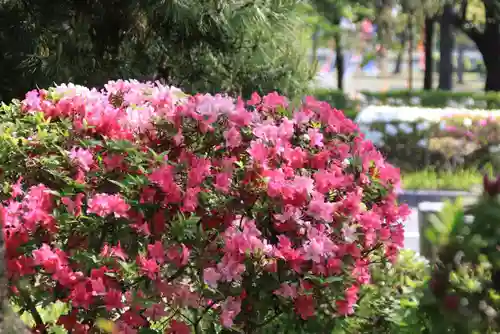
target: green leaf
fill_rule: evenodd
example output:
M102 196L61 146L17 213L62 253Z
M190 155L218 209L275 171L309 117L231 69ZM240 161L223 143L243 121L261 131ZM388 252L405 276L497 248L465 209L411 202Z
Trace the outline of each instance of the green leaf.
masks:
M141 334L158 334L162 332L149 328L143 328L141 329L140 329L138 333Z
M326 283L329 284L331 283L343 281L343 278L339 276L333 276L329 277L323 280L325 284Z
M135 268L135 264L130 264L126 262L122 261L118 261L118 262L124 271L128 274L135 274L136 272Z
M436 244L437 242L437 235L435 230L431 227L430 227L426 229L424 233L427 240L433 244Z

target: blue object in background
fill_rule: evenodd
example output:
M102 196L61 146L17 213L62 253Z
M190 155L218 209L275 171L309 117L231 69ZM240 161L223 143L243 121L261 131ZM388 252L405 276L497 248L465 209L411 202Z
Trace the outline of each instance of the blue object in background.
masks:
M379 73L379 69L378 69L374 60L373 60L369 62L362 68L362 70L365 74L372 75L376 75Z

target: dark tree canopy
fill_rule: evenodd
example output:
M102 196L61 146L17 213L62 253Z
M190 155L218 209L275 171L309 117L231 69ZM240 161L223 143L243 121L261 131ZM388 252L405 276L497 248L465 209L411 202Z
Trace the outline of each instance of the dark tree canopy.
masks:
M69 82L99 87L109 79L155 76L188 91L226 91L247 95L255 90L263 92L278 90L293 96L306 88L310 75L306 57L299 38L300 23L295 12L297 0L273 0L261 2L209 0L205 1L183 0L170 1L152 0L113 0L105 1L93 0L79 1L57 0L9 0L0 2L0 72L0 97L3 101L22 96L26 91L36 86L45 87L54 83Z

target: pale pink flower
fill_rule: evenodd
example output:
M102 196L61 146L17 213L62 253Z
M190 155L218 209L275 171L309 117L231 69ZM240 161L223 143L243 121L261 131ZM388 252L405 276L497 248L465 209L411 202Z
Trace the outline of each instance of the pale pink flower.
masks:
M310 202L308 206L308 214L314 218L320 220L327 222L333 222L333 214L335 210L335 204L330 202L326 202L323 195L317 193Z
M85 171L89 171L91 166L94 162L92 154L89 150L84 149L75 147L70 151L69 156L74 163L79 167Z
M241 312L241 300L232 296L227 298L221 306L221 322L223 326L227 328L231 328L232 327L234 322L234 318Z
M250 148L247 149L248 154L249 153L253 160L259 163L263 163L266 161L268 153L268 149L262 142L256 141L252 141L250 145Z
M204 269L203 278L205 283L209 286L213 288L217 288L218 282L221 278L222 275L216 270L216 268L209 267Z
M123 217L127 217L130 207L125 201L119 194L112 195L106 194L97 194L88 200L88 212L93 213L99 216L104 217L113 214L117 218Z
M235 148L241 145L242 141L242 137L240 131L234 127L231 127L230 129L224 132L224 137L226 141L226 146L230 148Z
M323 134L316 128L312 129L308 129L308 136L310 143L311 146L322 147L324 146L323 141Z
M222 172L224 173L217 173L215 176L215 181L214 186L216 189L226 193L229 191L229 187L231 186L232 178L232 173Z
M292 298L292 299L297 297L297 287L288 283L282 283L279 289L274 291L274 295L275 294L284 298Z
M224 255L221 262L217 264L217 269L221 276L220 280L226 282L239 281L243 278L241 276L245 270L245 265L236 260L228 255Z
M165 305L160 303L155 303L149 307L145 310L144 315L154 321L158 321L165 317L168 313L165 309Z

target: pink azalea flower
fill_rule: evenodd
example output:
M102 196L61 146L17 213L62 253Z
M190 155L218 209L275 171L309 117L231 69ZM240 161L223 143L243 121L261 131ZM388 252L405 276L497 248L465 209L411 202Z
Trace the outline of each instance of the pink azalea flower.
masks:
M118 194L113 195L105 194L98 194L88 200L88 212L93 213L99 216L104 217L108 216L112 214L117 218L124 217L128 217L128 212L130 208L123 198Z
M157 241L153 244L148 245L148 250L149 256L160 264L164 263L165 261L165 251L163 247L163 245L161 241Z
M237 298L233 297L228 297L221 306L221 322L223 326L227 328L231 328L232 327L234 322L234 318L241 312L241 300Z
M274 295L275 294L284 298L289 298L293 299L296 298L297 294L297 290L296 286L286 283L282 283L279 289L274 291Z
M185 323L181 321L176 320L172 320L170 323L169 327L165 333L168 334L191 334L192 332L189 326Z
M218 282L220 279L222 275L215 269L217 268L205 268L204 271L203 277L206 284L213 288L217 288Z
M300 316L303 320L307 320L307 319L315 316L315 305L314 300L312 295L299 295L295 300L295 307L296 311Z
M240 131L234 127L231 127L230 129L224 132L224 137L226 141L226 146L230 148L235 148L241 145L242 141L242 137Z
M72 161L83 170L85 171L89 171L94 162L92 154L89 150L87 150L80 148L75 147L70 151L69 155Z
M320 133L319 129L313 128L315 129L309 129L308 132L308 136L310 143L311 146L322 147L324 146L323 141L323 135L324 134Z
M265 162L267 158L268 152L267 148L262 142L252 141L250 145L250 148L247 150L253 160L261 164Z

